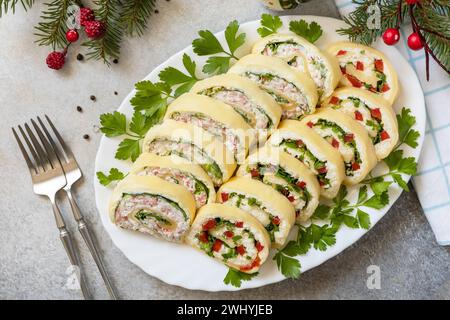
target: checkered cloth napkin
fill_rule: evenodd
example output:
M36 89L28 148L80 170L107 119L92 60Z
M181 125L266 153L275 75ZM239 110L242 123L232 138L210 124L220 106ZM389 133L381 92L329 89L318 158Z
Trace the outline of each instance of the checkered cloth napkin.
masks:
M450 245L450 101L450 77L430 58L430 81L426 81L425 70L425 56L422 50L417 52L409 50L406 44L407 37L412 31L410 26L404 25L401 30L401 40L396 46L402 54L409 62L418 76L424 92L427 116L427 126L423 149L419 162L417 175L413 179L413 183L423 209L436 237L438 243L442 245ZM337 8L343 17L354 10L354 4L349 0L335 0Z

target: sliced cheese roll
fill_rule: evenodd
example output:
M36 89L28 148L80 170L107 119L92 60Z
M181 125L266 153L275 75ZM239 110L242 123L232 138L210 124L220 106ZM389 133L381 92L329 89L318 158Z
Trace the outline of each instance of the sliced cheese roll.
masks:
M348 87L337 89L331 97L323 105L342 112L353 118L365 128L375 147L375 151L378 159L383 159L389 155L394 148L398 141L398 127L395 113L388 103L380 97L372 93L362 89Z
M287 153L278 148L265 146L249 156L245 162L239 168L236 175L239 177L246 177L258 180L270 186L288 199L294 207L296 214L296 220L300 222L308 220L318 205L319 201L320 188L316 178L306 166Z
M149 152L164 156L175 154L192 162L200 165L211 178L215 186L219 186L230 178L237 166L233 155L229 149L225 147L219 139L203 129L188 123L179 122L169 119L165 119L162 123L151 128L147 133L144 139L143 146L143 152Z
M338 85L341 74L337 60L326 52L321 52L318 48L302 37L292 34L273 34L259 40L253 47L252 53L281 58L296 70L308 73L314 82L319 96L319 100L322 101L327 97L331 95L335 87Z
M327 51L338 59L342 75L340 81L340 86L361 88L375 93L387 100L391 106L396 98L398 93L399 86L396 72L386 56L379 51L364 45L350 42L338 42L331 45Z
M264 227L267 231L274 247L280 247L284 245L291 228L295 222L295 211L292 205L287 199L272 188L259 181L242 177L240 178L234 178L222 185L217 194L217 202L236 207L248 213L257 219Z
M231 106L252 128L270 130L276 128L280 120L282 111L280 106L275 102L269 94L262 90L252 81L246 78L233 74L222 74L205 79L197 82L190 91L198 94L205 95L225 103Z
M339 153L331 146L318 134L313 130L305 126L294 120L285 120L281 122L278 130L276 130L269 140L269 143L274 146L278 146L286 152L290 154L307 166L315 175L320 187L320 191L321 195L327 198L334 198L338 192L341 184L345 176L344 163Z
M169 106L165 115L165 119L170 119L186 123L190 123L205 130L222 141L229 150L235 155L236 159L243 161L248 151L249 147L253 145L254 140L253 136L249 134L250 127L229 105L206 96L192 93L186 93L174 100Z
M228 72L237 74L248 78L257 84L274 98L277 103L282 107L283 111L282 118L297 119L301 118L303 115L313 113L318 100L317 90L314 83L308 74L296 71L291 68L281 59L257 54L250 54L240 59Z
M344 180L344 184L351 185L358 183L364 179L369 172L373 169L377 162L377 160L374 147L366 131L359 123L343 113L329 108L326 108L313 115L309 115L302 120L301 123L313 129L334 147L341 155L344 161L345 167L345 172L346 176Z
M175 242L181 242L187 233L192 222L195 216L195 202L193 196L187 189L182 186L166 181L155 176L140 176L130 175L118 183L113 193L110 201L109 212L111 221L119 227L153 235L162 239Z
M203 169L197 164L192 163L185 159L173 154L169 156L161 156L151 153L142 153L135 162L134 162L130 172L132 175L145 176L155 176L170 182L175 183L184 187L192 194L195 200L197 209L207 203L215 202L215 197L216 195L213 183L211 179Z
M260 267L268 257L270 245L270 239L268 233L256 218L237 208L220 204L208 204L200 209L185 242L204 252L209 256L221 261L230 267L246 273L254 273L258 271Z

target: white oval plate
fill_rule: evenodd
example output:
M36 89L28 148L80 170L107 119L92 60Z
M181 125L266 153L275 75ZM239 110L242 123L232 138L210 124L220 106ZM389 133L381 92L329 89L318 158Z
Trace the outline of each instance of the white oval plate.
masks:
M213 291L230 291L258 287L281 281L286 278L277 270L276 262L272 260L274 249L267 261L262 267L258 276L249 281L243 281L241 288L236 288L222 282L228 270L225 266L202 253L186 245L176 244L156 239L140 233L124 230L117 227L109 220L107 207L112 188L102 187L95 178L95 194L97 207L100 213L103 224L115 244L129 260L144 270L148 274L158 278L167 283L190 289ZM378 42L374 47L384 52L393 63L399 76L400 88L400 93L394 107L397 113L404 106L409 107L417 120L415 128L422 134L417 149L405 148L405 156L412 156L418 158L422 146L425 129L425 122L426 118L423 93L416 75L408 63L394 47L390 47ZM339 253L354 243L368 231L363 229L350 229L344 226L336 233L336 244L323 252L312 249L305 255L299 257L302 272L315 267ZM332 42L346 39L334 31L339 28L345 26L343 21L330 18L314 16L283 16L282 19L284 26L281 32L286 32L290 20L304 19L309 22L314 20L322 26L324 33L316 43L321 49ZM120 161L114 158L115 151L121 139L102 137L96 158L95 171L108 171L112 167L117 167L125 172L129 171L130 162ZM154 70L145 78L154 82L158 81L158 73L169 65L184 71L181 58L184 52L190 55L197 63L197 69L200 70L207 58L198 57L194 54L191 46L174 55ZM239 57L250 52L251 46L259 37L256 30L259 26L259 20L241 24L240 32L246 32L247 38L246 44L236 53ZM390 204L381 210L367 210L371 218L372 226L383 217L400 195L402 191L398 186L392 186L389 191ZM129 102L134 95L134 90L125 99L118 110L131 118L132 108ZM354 197L359 187L349 188L349 195ZM225 45L224 33L220 32L215 35ZM377 169L381 170L384 166L380 163Z

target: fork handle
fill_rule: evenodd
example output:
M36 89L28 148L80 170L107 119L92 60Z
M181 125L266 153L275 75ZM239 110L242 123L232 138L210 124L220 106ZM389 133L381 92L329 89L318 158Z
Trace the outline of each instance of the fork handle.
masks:
M78 268L79 272L77 275L82 293L84 298L87 300L91 299L90 294L88 290L85 278L83 273L81 267L79 260L74 248L73 242L69 233L64 226L64 228L60 229L60 238L62 242L70 261L70 263Z
M112 299L117 300L118 298L105 267L101 256L99 253L91 232L81 213L77 204L70 191L71 190L65 190L68 197L73 213L78 225L78 229L84 240L99 270L109 294Z

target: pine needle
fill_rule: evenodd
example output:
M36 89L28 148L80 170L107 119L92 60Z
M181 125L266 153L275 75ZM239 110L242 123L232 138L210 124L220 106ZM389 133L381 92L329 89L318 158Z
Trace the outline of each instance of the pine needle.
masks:
M122 24L125 30L125 34L132 36L136 34L141 37L147 27L147 22L153 11L155 7L155 0L127 0L123 5L122 20Z
M26 11L30 8L31 8L34 3L34 0L0 0L0 18L3 14L7 14L9 10L10 12L11 10L14 15L17 6L19 2L20 2L24 10Z

